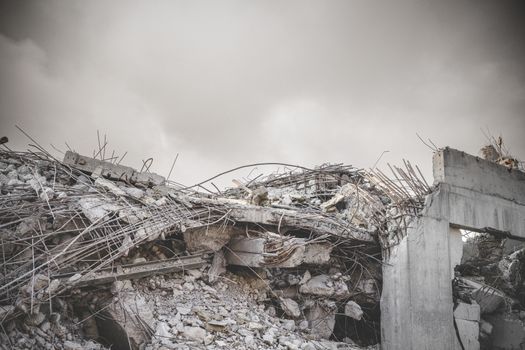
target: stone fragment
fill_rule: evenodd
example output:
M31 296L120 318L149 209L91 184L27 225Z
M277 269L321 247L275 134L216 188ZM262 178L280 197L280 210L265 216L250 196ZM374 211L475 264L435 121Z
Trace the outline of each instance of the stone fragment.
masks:
M204 250L218 251L227 243L233 235L243 233L245 232L235 227L227 226L209 226L195 229L187 230L183 234L187 249L190 252L194 252Z
M348 301L345 306L345 315L352 318L356 320L361 320L363 313L362 309L361 308L358 304L353 301Z
M293 318L297 318L301 316L301 312L298 304L293 299L287 298L280 298L279 301L280 301L280 305L284 312L289 316Z
M126 192L114 184L113 182L102 177L98 177L95 182L95 186L103 188L109 191L118 196L125 196Z
M311 278L312 277L310 272L307 269L304 274L298 284L301 285L302 285L308 282Z
M460 302L454 310L454 317L457 319L475 321L479 322L480 318L480 306L477 304L469 304Z
M226 261L223 250L220 250L216 252L215 251L214 255L210 269L208 271L208 280L211 284L212 283L216 282L220 276L221 275L226 272Z
M320 338L329 339L333 332L335 324L335 315L337 308L335 302L331 301L326 301L322 303L315 302L313 306L308 308L305 313L306 318L308 321L308 325L310 329L312 334Z
M322 275L314 276L299 288L300 293L307 294L311 294L320 296L324 296L328 297L333 295L335 291L334 288L333 282L328 275Z
M458 332L465 350L479 350L480 346L478 338L479 336L479 326L478 322L460 319L455 320L457 326Z
M203 328L199 327L198 327L187 326L183 328L182 333L182 334L185 338L195 340L204 343L207 334L205 330Z
M156 337L160 338L161 342L172 337L172 334L171 334L169 325L165 322L163 322L159 321L158 323L157 321L157 325L155 333L155 337Z

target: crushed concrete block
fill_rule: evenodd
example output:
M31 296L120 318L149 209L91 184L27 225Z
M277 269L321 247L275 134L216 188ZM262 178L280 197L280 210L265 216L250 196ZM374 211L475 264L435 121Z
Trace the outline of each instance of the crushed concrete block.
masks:
M328 243L322 244L310 244L306 245L305 250L303 257L303 263L307 264L318 265L323 265L329 263L331 253L334 246Z
M157 325L155 333L155 337L158 337L161 341L168 339L172 337L168 323L160 321L156 323L158 324Z
M205 250L216 251L220 250L225 245L229 242L232 236L245 233L244 231L234 227L227 227L209 226L185 231L183 235L188 251L193 252Z
M327 243L315 242L310 242L306 239L279 235L271 232L267 232L257 237L252 237L238 236L233 238L229 244L226 258L229 264L234 265L257 267L278 267L287 268L296 267L302 264L308 264L323 265L329 263L332 246ZM271 251L273 254L266 254Z
M119 210L120 209L117 205L110 203L104 201L99 198L91 197L84 197L86 198L81 198L78 202L82 212L89 220L92 224L99 221L104 221L108 219L110 214Z
M305 294L311 294L321 296L330 297L335 293L334 284L328 275L322 275L314 276L299 288L300 293Z
M469 304L460 302L457 306L454 311L454 317L457 319L467 320L474 321L478 321L479 323L480 317L480 306L477 304Z
M182 334L184 338L195 340L204 343L207 333L203 328L199 327L185 326L182 331Z
M320 338L328 339L333 332L335 324L335 315L337 307L334 301L326 301L321 303L314 303L314 305L306 309L305 316L308 322L308 326L311 330L311 334Z
M118 196L125 196L126 192L114 184L113 182L102 177L98 177L95 182L95 186L106 189L107 190Z
M149 341L150 335L145 330L145 325L151 329L155 329L155 319L152 309L142 294L135 292L128 282L123 281L122 288L118 290L115 288L116 295L119 299L119 303L113 303L106 309L110 322L115 329L112 333L121 333L125 334L125 338L129 339L132 349L138 349L139 345Z
M220 250L216 252L215 251L214 255L210 269L208 271L208 280L211 284L212 283L216 282L220 276L222 274L226 272L226 259L223 250Z
M358 304L353 301L348 301L345 306L345 315L352 318L356 320L361 320L362 316L363 316L363 312L361 308Z
M293 318L298 318L301 316L301 312L298 304L293 299L287 298L280 298L279 301L280 301L280 305L284 312L289 316Z
M308 282L311 278L312 277L310 272L307 270L306 270L298 284L301 285L303 285Z
M478 338L479 338L479 325L477 321L472 321L460 319L455 320L457 326L458 332L462 343L465 350L479 350L480 346Z

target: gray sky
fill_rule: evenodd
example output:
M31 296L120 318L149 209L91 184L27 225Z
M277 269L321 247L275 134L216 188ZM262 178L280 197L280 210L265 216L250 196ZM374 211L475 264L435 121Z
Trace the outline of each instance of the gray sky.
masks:
M310 166L327 162L342 162L370 168L383 151L388 150L381 163L399 163L405 157L431 173L431 151L418 140L416 133L442 147L447 145L475 154L486 141L481 128L496 136L502 134L510 150L518 157L525 158L525 11L518 1L204 1L1 1L0 10L0 134L10 137L10 147L22 149L28 141L15 130L16 123L50 149L50 142L65 150L64 140L79 152L89 155L97 145L96 129L109 136L109 149L128 153L125 163L140 168L140 159L154 157L153 169L166 176L176 153L181 153L171 179L190 184L237 165L266 161L290 162Z

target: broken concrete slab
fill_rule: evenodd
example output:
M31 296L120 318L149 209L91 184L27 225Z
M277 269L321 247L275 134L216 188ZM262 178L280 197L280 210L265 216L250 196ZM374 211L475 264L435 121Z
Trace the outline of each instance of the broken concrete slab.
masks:
M106 284L121 280L137 279L143 277L194 269L202 266L206 262L202 259L202 255L194 255L179 257L158 261L154 261L118 266L120 267L107 268L91 272L84 275L78 274L63 274L51 276L52 278L65 281L69 281L72 276L76 278L74 282L77 287Z
M306 239L275 234L276 233L267 232L256 237L237 236L231 239L227 249L226 256L228 264L235 265L255 267L278 267L287 268L296 267L302 264L315 264L318 266L327 264L330 260L330 256L333 246L325 242L316 240L311 242Z
M289 298L280 298L279 301L280 301L280 305L284 312L289 316L293 318L298 318L301 316L301 312L298 304L293 299Z
M479 338L479 323L476 321L472 321L460 319L455 320L460 338L463 346L463 349L468 350L479 350L480 346L478 338Z
M461 302L460 301L454 310L454 318L458 319L474 321L479 322L480 320L480 306L477 304L469 304Z
M150 339L150 335L147 330L147 326L151 329L155 329L155 318L153 314L152 309L145 298L139 293L135 293L128 288L122 291L117 291L118 303L110 303L105 309L107 326L115 328L115 335L122 332L128 340L131 350L137 350Z
M201 227L192 229L187 229L184 233L184 242L185 240L187 250L191 253L201 251L218 251L228 243L232 237L246 233L241 229L236 227L228 226L229 227L212 225L212 226Z
M375 238L374 233L364 229L349 226L346 221L340 221L336 218L309 212L301 212L297 210L263 207L239 203L235 205L238 201L232 199L228 201L216 199L189 197L185 197L189 202L198 205L206 204L220 206L221 204L228 203L230 207L229 218L237 222L267 225L272 225L283 228L292 227L296 229L301 229L321 235L326 234L333 236L342 237L368 242L374 242Z
M216 282L222 274L226 272L226 268L227 264L225 256L223 250L219 250L214 253L214 255L210 269L208 271L208 280L211 284L212 283Z
M334 283L328 275L323 274L321 275L315 276L310 279L299 288L300 293L305 294L310 294L320 296L328 297L332 296L335 292Z
M89 174L96 173L96 175L115 180L124 181L135 184L140 184L149 187L151 187L165 184L165 178L155 173L143 172L139 172L132 168L88 157L69 151L67 151L62 162L65 164L85 172Z
M316 302L310 307L306 309L305 314L310 330L311 334L317 337L327 339L332 335L334 329L335 323L335 315L337 307L335 302L326 300L323 302Z

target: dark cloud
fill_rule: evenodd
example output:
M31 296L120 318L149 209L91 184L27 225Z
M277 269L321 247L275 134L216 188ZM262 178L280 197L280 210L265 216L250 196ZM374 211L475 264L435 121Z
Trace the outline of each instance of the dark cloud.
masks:
M158 171L166 174L177 151L181 154L175 179L188 183L238 164L272 160L312 165L330 161L350 163L363 167L372 166L383 150L390 150L385 160L395 162L404 157L422 165L426 173L430 174L431 152L417 139L416 132L441 146L450 145L475 154L485 140L481 128L505 137L509 146L518 156L525 157L525 74L524 13L518 2L452 1L429 2L313 1L158 1L154 3L139 1L45 1L3 1L0 12L0 98L1 128L20 148L25 141L14 133L13 124L19 124L45 144L67 142L86 154L96 145L96 129L106 133L119 152L129 151L129 160L136 166L146 157L155 156Z

